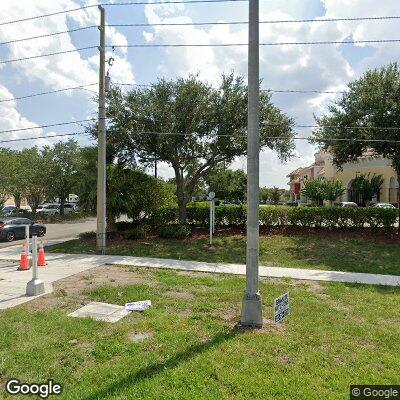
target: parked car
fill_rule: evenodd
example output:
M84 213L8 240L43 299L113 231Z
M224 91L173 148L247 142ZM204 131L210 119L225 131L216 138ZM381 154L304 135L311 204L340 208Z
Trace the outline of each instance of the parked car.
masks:
M6 206L4 206L1 211L1 214L7 216L7 215L11 215L12 214L15 209L16 211L16 206L10 205Z
M356 203L352 202L341 202L334 204L339 207L358 207L358 205Z
M72 213L77 211L77 207L76 204L72 203L65 203L64 206L64 214L67 214Z
M38 224L29 219L25 218L15 218L10 220L0 221L0 240L11 242L17 239L25 239L25 226L29 224L29 233L31 237L34 233L39 237L43 237L46 233L46 228L43 224Z
M397 208L393 205L389 203L378 203L373 206L377 208L383 208L393 209Z
M3 207L3 208L0 213L1 215L6 216L17 216L28 212L32 212L31 207L27 206L21 206L20 208L16 208L18 207L11 205L10 205Z

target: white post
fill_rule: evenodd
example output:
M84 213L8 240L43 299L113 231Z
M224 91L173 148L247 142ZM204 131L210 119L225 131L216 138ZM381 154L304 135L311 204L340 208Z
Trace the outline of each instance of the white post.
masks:
M33 234L32 239L32 271L33 273L32 280L28 282L26 289L26 295L29 296L37 296L41 294L45 293L44 283L38 279L37 253L37 236Z
M212 246L213 234L213 201L214 200L210 199L210 246Z
M215 199L213 199L212 202L213 208L212 206L213 210L213 233L215 233L215 226L216 214L215 216L216 212Z
M249 0L249 37L248 60L248 128L247 169L248 182L247 187L247 240L246 263L246 290L244 294L242 306L241 325L244 327L262 327L263 322L262 311L262 303L259 291L259 155L260 149L259 126L259 24L259 0Z

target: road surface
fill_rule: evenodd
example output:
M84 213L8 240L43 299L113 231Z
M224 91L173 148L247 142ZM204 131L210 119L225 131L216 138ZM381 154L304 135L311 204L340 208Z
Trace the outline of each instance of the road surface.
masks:
M79 236L77 235L83 232L94 231L96 230L96 218L86 218L86 219L77 221L65 222L66 223L46 224L47 232L43 240L55 240L73 238ZM4 248L22 244L23 240L18 240L11 243L4 242L0 242L0 248Z

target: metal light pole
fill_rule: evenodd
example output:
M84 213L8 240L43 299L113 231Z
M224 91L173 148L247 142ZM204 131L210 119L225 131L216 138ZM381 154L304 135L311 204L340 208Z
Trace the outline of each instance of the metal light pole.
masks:
M99 90L98 133L98 165L97 188L97 254L106 254L106 123L105 118L106 114L105 109L105 9L99 5L101 15L100 32L100 43L99 50L100 54L99 75Z
M261 297L259 293L259 151L260 147L259 128L259 0L249 0L249 37L248 60L248 135L247 174L248 178L247 189L247 202L248 206L247 215L247 241L246 264L246 289L243 299L242 308L241 325L245 327L261 327L263 322L262 315L262 304Z

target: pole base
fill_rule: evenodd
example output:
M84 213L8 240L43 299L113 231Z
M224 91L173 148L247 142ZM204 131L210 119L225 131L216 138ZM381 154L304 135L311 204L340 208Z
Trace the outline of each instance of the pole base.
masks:
M244 328L262 328L263 324L262 307L262 300L260 294L258 293L252 296L247 295L246 290L242 302L242 312L240 325Z
M26 295L29 296L37 296L45 293L45 291L44 282L38 279L33 279L27 283L26 291Z

